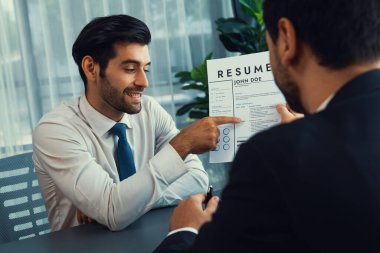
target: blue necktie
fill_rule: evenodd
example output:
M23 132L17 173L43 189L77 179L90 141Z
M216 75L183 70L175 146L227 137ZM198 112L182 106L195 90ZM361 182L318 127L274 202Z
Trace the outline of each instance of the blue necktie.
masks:
M116 155L116 162L120 180L121 181L127 178L132 175L136 172L133 155L132 152L130 145L128 143L126 135L126 125L123 123L116 123L110 130L113 134L118 136L119 137L117 150Z

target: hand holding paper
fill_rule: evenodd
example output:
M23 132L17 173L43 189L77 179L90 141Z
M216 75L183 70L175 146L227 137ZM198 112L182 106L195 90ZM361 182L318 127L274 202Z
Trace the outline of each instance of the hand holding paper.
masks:
M284 104L280 104L276 106L277 113L278 112L280 115L281 119L281 123L289 123L297 119L305 117L304 116L304 115L300 113L298 113L292 110L288 105L289 104L283 105Z

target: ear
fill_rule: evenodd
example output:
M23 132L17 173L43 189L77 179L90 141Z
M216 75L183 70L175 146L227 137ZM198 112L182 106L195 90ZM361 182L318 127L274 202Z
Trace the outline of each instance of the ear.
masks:
M288 66L293 63L297 55L297 42L296 35L294 27L292 23L289 19L285 18L281 18L278 22L278 37L277 42L278 54L281 60L281 62L284 66Z
M93 82L96 81L98 73L99 73L99 65L95 62L91 56L87 55L82 59L82 61L81 66L86 76L86 79Z

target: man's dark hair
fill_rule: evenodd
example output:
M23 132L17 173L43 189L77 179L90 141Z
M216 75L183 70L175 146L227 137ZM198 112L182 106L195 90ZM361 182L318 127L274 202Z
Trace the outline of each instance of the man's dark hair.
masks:
M278 37L278 30L277 23L280 18L284 17L289 19L293 23L296 32L297 38L309 45L318 59L321 65L335 69L340 69L352 64L371 62L380 58L380 0L269 0L264 0L264 21L267 29L275 44Z
M116 56L114 48L115 43L121 42L124 43L137 43L143 45L148 45L151 39L151 35L149 30L145 23L133 17L126 15L112 15L114 16L100 17L94 19L83 28L73 45L72 51L72 55L75 61L78 66L81 77L86 87L87 83L86 77L81 66L82 59L87 55L91 56L95 62L99 63L100 69L100 75L104 75L104 72L108 64L109 60Z

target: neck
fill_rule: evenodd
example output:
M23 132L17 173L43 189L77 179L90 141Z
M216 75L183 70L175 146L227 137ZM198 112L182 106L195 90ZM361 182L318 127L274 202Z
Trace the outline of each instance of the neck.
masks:
M304 74L298 78L297 82L299 86L301 101L306 110L311 114L316 112L318 108L329 96L333 95L347 83L354 78L368 71L375 69L380 69L380 61L367 64L352 65L343 69L337 70L329 69L316 64L310 66L312 67L305 68Z
M95 96L90 94L92 93L87 89L85 93L86 97L87 100L92 107L97 111L110 119L115 120L113 121L119 122L122 118L124 114L124 113L114 109L113 107L108 104L103 100L97 100Z

